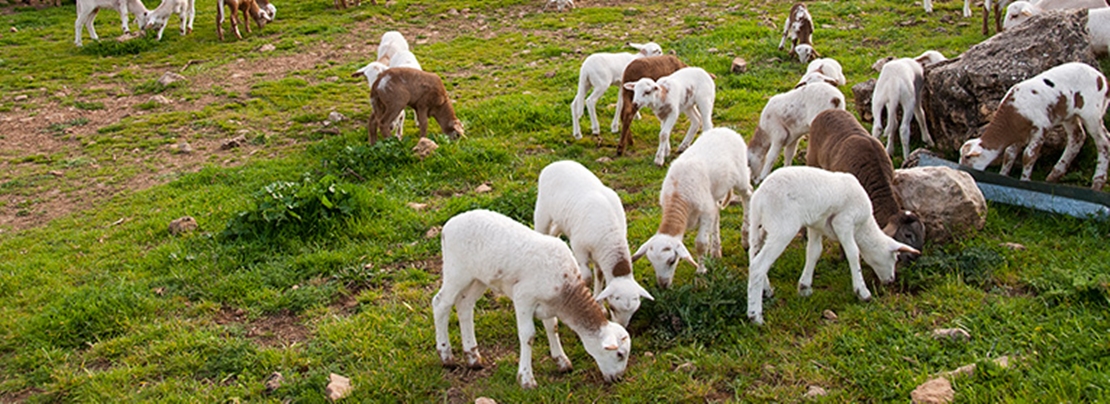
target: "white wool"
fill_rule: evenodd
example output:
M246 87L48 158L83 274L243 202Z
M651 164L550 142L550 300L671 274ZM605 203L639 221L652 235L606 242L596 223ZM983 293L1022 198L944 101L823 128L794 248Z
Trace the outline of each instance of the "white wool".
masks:
M125 34L129 34L128 17L129 13L136 15L137 23L140 29L146 25L146 19L145 15L148 11L140 0L128 0L124 1L112 0L76 0L76 7L75 34L75 46L82 46L81 31L84 26L87 30L90 37L94 40L100 40L94 29L94 21L97 10L102 9L109 9L119 11L122 22L122 29Z
M761 113L759 125L749 145L747 161L751 171L754 183L758 184L769 174L780 152L785 153L784 166L791 166L799 140L809 132L810 124L819 113L828 109L846 109L843 95L836 87L823 81L818 81L794 89L788 92L776 95L769 100Z
M661 122L659 138L660 142L654 161L659 167L664 164L666 156L670 154L670 133L677 121L680 111L687 116L691 123L685 137L677 150L680 154L688 148L699 128L705 131L713 128L712 115L716 89L712 76L703 69L695 67L686 67L656 81L649 78L643 78L636 82L624 83L624 89L633 92L633 105L635 110L645 106L650 107Z
M652 41L645 44L638 44L629 42L627 45L637 49L638 53L598 53L592 54L585 59L580 69L577 93L571 104L574 139L582 139L580 120L582 116L584 106L589 114L592 133L596 135L600 134L600 128L596 110L596 105L609 87L620 84L624 70L633 60L644 57L662 55L662 48ZM618 96L616 108L610 130L615 134L619 129L619 115L622 108L623 99ZM585 94L592 88L589 97Z
M894 130L899 107L903 112L899 127L899 138L903 147L903 159L909 158L909 146L911 131L910 125L915 116L921 131L923 140L930 146L934 145L926 123L924 109L921 100L921 93L924 88L924 65L945 60L943 55L935 51L927 51L915 59L903 58L892 60L883 65L872 95L872 114L874 118L872 129L872 136L881 139L881 134L887 137L886 149L888 154L894 156ZM886 109L886 125L882 112Z

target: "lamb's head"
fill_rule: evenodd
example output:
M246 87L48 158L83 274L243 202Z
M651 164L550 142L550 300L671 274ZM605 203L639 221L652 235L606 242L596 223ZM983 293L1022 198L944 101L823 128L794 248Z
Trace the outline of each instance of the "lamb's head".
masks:
M657 285L662 288L669 288L673 281L674 274L679 260L684 260L695 266L699 266L682 242L681 235L676 236L664 234L655 234L639 248L632 258L633 262L645 255L651 263L656 275Z
M889 56L878 59L871 66L872 69L877 72L881 72L883 67L884 66L895 59L893 56Z
M457 139L465 135L463 124L460 120L454 119L447 123L448 124L441 125L441 130L442 129L445 135L452 139Z
M1026 19L1032 16L1035 12L1034 8L1030 2L1024 1L1014 1L1007 7L1005 15L1003 19L1003 30L1011 29L1019 24Z
M638 56L643 57L660 56L664 54L659 44L653 42L649 42L645 44L639 44L628 42L627 45L634 48L638 50Z
M637 110L646 106L655 104L657 100L661 100L665 98L667 89L651 78L642 78L636 82L628 82L623 85L624 89L633 93L633 98L632 103L633 109Z
M360 77L364 76L368 80L368 85L372 86L377 77L389 67L377 61L373 61L358 70L352 74L352 77Z
M274 21L276 17L276 6L272 3L267 3L261 7L261 11L266 13L266 19L270 22Z
M624 327L614 322L608 322L598 330L597 335L590 335L586 333L580 334L580 338L586 350L595 360L606 382L613 382L620 381L626 369L628 360L631 353L631 338Z
M967 141L960 147L960 158L959 163L979 170L983 170L993 162L1000 154L1001 150L996 150L984 149L981 144L982 138L975 138Z
M143 15L137 18L140 28L144 31L156 31L161 29L166 25L171 14L161 15L151 11L143 12Z
M765 144L769 141L765 132L764 134L762 129L757 127L752 139L748 146L747 156L747 160L751 175L752 184L757 185L762 181L761 172L769 145Z
M914 59L916 61L923 66L927 66L936 63L947 60L945 56L939 52L934 50L926 51Z
M797 45L793 49L793 53L796 54L800 62L804 64L810 61L815 59L820 58L820 55L811 45L802 43Z
M607 285L595 299L600 302L607 299L612 313L613 321L627 327L632 315L637 311L640 306L640 297L654 300L652 296L630 276L613 277Z
M882 239L869 248L864 248L861 242L860 253L862 257L874 271L881 282L885 284L889 284L895 280L895 268L900 254L904 254L920 255L920 251L897 241L884 234L877 234Z
M899 242L918 250L922 249L924 243L925 233L925 228L924 224L916 214L910 211L900 211L888 218L887 225L882 231L887 235ZM898 262L907 263L916 259L917 255L905 253L898 256Z

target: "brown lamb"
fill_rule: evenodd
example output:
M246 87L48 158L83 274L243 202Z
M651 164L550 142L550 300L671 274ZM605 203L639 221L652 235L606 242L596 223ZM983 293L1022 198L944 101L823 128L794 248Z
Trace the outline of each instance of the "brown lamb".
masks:
M619 94L622 99L622 108L620 112L621 128L621 135L617 150L617 155L622 155L627 147L633 145L633 140L630 127L633 118L638 110L638 106L633 106L633 92L623 89L623 83L638 82L642 78L649 78L656 80L669 75L680 69L688 66L674 56L670 55L660 56L646 57L633 60L625 69L623 73Z
M407 107L412 107L415 111L421 138L426 137L428 116L434 117L441 127L442 132L453 139L464 135L462 123L457 118L442 82L438 75L411 68L395 67L383 71L372 85L371 96L373 110L368 124L369 140L370 144L376 143L379 129L383 134L388 134L394 119Z
M261 30L268 21L261 11L271 2L267 0L220 0L217 9L217 31L219 40L224 41L224 32L222 24L224 19L224 6L231 10L229 16L231 28L238 39L242 39L239 27L240 22L237 16L237 12L241 11L243 15L243 20L247 32L252 33L248 19L248 14L256 23Z
M912 212L904 210L893 189L893 164L883 145L868 133L850 113L843 110L826 110L817 115L812 122L809 134L807 153L807 165L833 171L850 173L856 177L870 196L874 219L887 235L918 250L923 247L925 228L919 217Z

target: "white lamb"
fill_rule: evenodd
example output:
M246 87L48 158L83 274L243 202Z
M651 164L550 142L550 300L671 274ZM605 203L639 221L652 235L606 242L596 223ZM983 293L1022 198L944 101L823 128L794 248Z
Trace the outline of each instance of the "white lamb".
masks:
M76 0L75 45L82 46L81 31L84 26L87 30L92 40L100 40L94 28L95 17L99 9L110 9L119 11L124 34L130 34L128 13L135 14L137 24L140 29L146 25L145 15L148 11L140 0Z
M534 318L541 318L546 330L551 354L561 372L573 368L560 343L556 329L559 318L575 331L587 351L596 361L605 380L610 382L619 380L625 371L631 351L631 339L622 325L606 320L604 311L593 298L581 278L573 255L565 243L557 238L541 234L501 214L481 209L459 214L446 222L441 234L443 264L441 289L432 299L436 337L436 348L443 364L451 367L454 363L448 330L452 305L457 308L463 349L469 367L481 367L474 330L474 305L487 289L492 288L512 299L516 315L520 350L517 378L523 388L534 388L536 384L531 365L532 343L535 332Z
M806 72L800 80L797 86L801 86L805 84L819 82L826 82L835 86L846 85L846 79L843 73L842 66L835 59L829 58L821 58L812 61L808 64Z
M157 7L146 14L146 23L143 30L157 30L157 34L156 38L160 40L171 16L176 13L181 17L181 23L180 32L182 36L192 32L193 28L193 22L195 18L195 0L163 0ZM267 9L265 18L272 20Z
M797 166L779 169L772 173L752 195L749 210L744 211L751 230L751 246L749 250L748 316L755 324L763 324L762 298L774 295L767 273L772 265L794 238L800 228L805 227L807 231L806 262L797 287L802 296L810 296L814 268L822 250L822 236L841 243L850 268L854 293L862 300L867 301L871 296L862 276L859 260L861 254L882 282L889 283L895 279L895 265L899 253L920 254L916 249L896 241L883 233L873 217L870 198L853 174L832 172L813 167Z
M613 320L623 326L627 326L631 317L639 307L641 297L653 300L652 296L636 282L632 272L631 255L629 251L625 213L617 193L604 185L590 170L575 161L558 161L547 166L540 172L534 219L536 231L553 236L567 235L581 272L589 284L592 277L595 300L608 300ZM591 261L598 270L598 275L589 269Z
M767 103L760 116L760 122L748 146L748 155L747 162L753 176L754 183L758 184L769 174L780 152L785 153L784 166L791 166L800 138L809 132L810 124L819 113L828 109L845 109L844 95L835 87L822 80L796 88L788 92L773 96Z
M1007 92L990 123L984 128L982 136L965 142L960 149L960 164L982 170L1004 153L1001 174L1007 175L1017 157L1019 150L1024 146L1022 181L1029 180L1042 145L1046 131L1058 125L1063 125L1067 139L1063 154L1045 181L1054 182L1064 175L1070 163L1080 151L1084 142L1083 132L1074 130L1081 122L1087 134L1094 140L1097 152L1097 164L1092 182L1092 189L1101 190L1105 184L1108 165L1110 161L1110 135L1102 122L1110 100L1110 84L1098 69L1082 63L1065 63L1015 85Z
M1003 21L1003 29L1012 29L1032 16L1047 10L1063 10L1086 9L1092 10L1109 7L1105 0L1041 0L1036 2L1022 1L1015 1L1009 5L1006 10L1006 14ZM1093 26L1089 24L1088 27Z
M938 51L927 51L916 59L904 58L892 60L883 65L872 95L872 113L874 120L872 136L881 139L880 134L887 136L886 150L889 155L894 156L894 124L898 109L902 108L902 117L899 129L899 135L903 149L903 159L908 158L910 137L911 132L910 127L911 121L916 117L924 141L930 146L934 144L927 127L923 105L921 101L921 93L924 88L924 65L946 60ZM882 110L885 108L887 112L887 121L884 129Z
M964 18L969 17L973 14L972 13L970 6L971 0L964 0L963 13ZM933 11L932 0L924 0L923 3L924 10L928 13L930 13ZM990 0L985 0L986 8L990 8Z
M422 70L421 66L414 54L409 49L408 43L398 31L390 31L384 34L378 48L378 60L373 61L353 73L352 77L364 76L367 80L368 84L371 88L379 75L387 69L397 67L404 67ZM403 137L404 111L402 111L393 122L391 130L399 140Z
M638 44L630 42L626 44L638 50L636 54L626 53L596 53L587 57L581 65L577 93L571 105L573 124L573 134L576 140L582 138L580 120L583 114L583 105L589 113L592 133L596 135L600 135L600 128L596 110L596 104L611 85L620 85L623 72L631 61L642 57L657 56L662 55L662 48L652 41L645 44ZM617 104L610 130L615 134L619 129L619 115L622 108L623 99L618 97ZM585 92L593 88L588 97Z
M749 170L746 163L747 151L742 137L733 130L726 128L714 128L703 133L692 146L672 162L663 183L660 198L662 217L657 232L639 248L632 257L633 262L646 254L654 269L658 286L666 288L671 285L676 267L680 259L695 265L699 274L706 272L704 257L721 257L721 248L719 222L720 209L729 205L732 195L739 195L745 214L742 235L746 233L746 211L752 190ZM685 231L696 227L698 231L695 241L696 250L702 259L700 264L696 262L682 242Z
M666 156L670 154L670 133L678 119L679 111L685 114L692 123L677 151L681 153L689 147L700 126L703 132L713 128L712 115L715 96L715 84L711 75L703 69L695 67L685 67L668 76L663 77L657 82L649 78L643 78L636 82L624 83L624 89L633 92L633 106L635 110L649 105L661 123L659 139L660 144L653 162L660 167L664 164Z
M390 65L390 59L395 55L404 51L409 51L409 45L407 41L401 33L397 31L389 31L384 33L377 49L378 61L386 65Z

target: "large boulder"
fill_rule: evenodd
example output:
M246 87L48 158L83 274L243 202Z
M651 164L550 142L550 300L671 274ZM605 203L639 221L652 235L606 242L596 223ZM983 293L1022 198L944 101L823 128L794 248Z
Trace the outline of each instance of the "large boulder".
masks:
M930 166L895 170L893 184L904 209L913 211L920 217L926 228L925 239L935 243L944 243L982 229L986 221L987 206L985 199L971 175L965 172L942 166Z
M1069 62L1080 62L1099 67L1091 48L1087 28L1087 10L1067 11L1051 11L1038 14L1016 27L998 34L972 47L959 57L931 65L925 69L926 88L924 102L930 132L937 144L936 148L943 152L956 151L967 139L978 136L979 129L988 122L1004 96L1011 86L1058 65ZM1045 144L1050 148L1063 147L1063 137L1049 135Z

